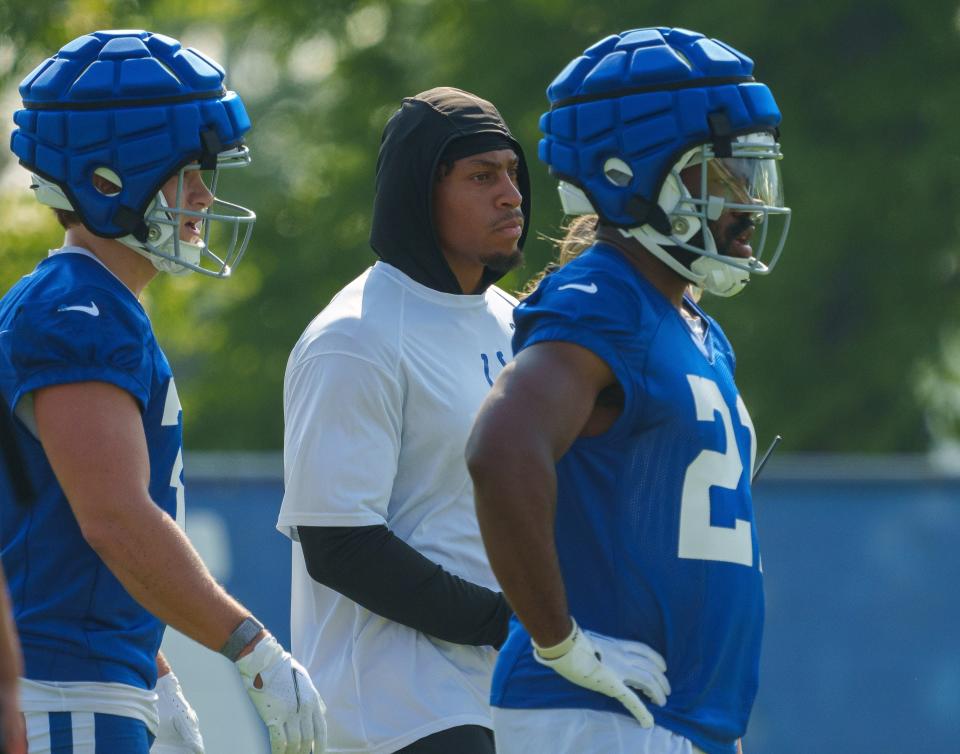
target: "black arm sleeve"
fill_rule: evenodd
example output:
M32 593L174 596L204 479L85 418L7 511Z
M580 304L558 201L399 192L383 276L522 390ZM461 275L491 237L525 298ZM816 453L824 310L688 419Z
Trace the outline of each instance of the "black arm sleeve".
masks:
M500 647L506 638L510 609L503 595L451 574L400 539L384 525L357 527L297 527L309 575L318 582L346 596L376 614L442 640L467 645Z

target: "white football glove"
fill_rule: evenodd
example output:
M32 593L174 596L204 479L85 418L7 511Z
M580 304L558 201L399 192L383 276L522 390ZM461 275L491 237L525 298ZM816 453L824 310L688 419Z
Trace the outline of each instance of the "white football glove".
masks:
M325 706L306 671L270 634L257 643L252 652L237 660L235 664L243 680L246 690L258 713L268 728L272 754L323 754L326 744ZM258 688L257 678L262 682Z
M197 715L185 698L175 673L171 672L158 678L156 689L158 700L159 725L155 741L150 750L152 754L204 754L204 746Z
M542 648L533 643L533 655L537 662L550 668L571 682L619 700L645 729L654 726L654 718L630 687L640 690L656 705L663 706L671 689L665 674L666 664L662 656L646 644L609 637L589 631L582 631L574 621L573 631L568 639L552 648ZM542 654L552 655L551 650L564 652L550 660Z

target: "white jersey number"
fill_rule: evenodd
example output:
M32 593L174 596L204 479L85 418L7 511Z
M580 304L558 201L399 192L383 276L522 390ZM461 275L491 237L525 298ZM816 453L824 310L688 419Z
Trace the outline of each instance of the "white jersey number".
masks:
M733 490L737 488L744 471L731 417L731 412L715 381L689 374L687 378L693 394L698 421L715 422L718 414L723 426L726 438L726 452L703 450L688 467L684 480L681 499L678 555L682 558L730 562L749 566L753 566L753 556L751 523L737 518L734 528L711 525L710 488L717 487ZM750 433L750 468L754 466L756 447L754 427L742 399L738 395L736 406L739 421Z
M185 521L185 495L184 486L181 478L183 470L182 445L179 450L172 469L170 481L170 486L174 487L176 494L176 521L183 529ZM168 384L168 389L165 401L163 414L160 426L174 426L178 424L181 411L181 405L173 378L171 377Z

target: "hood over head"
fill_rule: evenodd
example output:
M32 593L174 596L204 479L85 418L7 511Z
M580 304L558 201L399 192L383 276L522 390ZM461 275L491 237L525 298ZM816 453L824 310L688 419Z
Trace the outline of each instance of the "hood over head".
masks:
M451 87L438 87L404 99L384 129L377 163L376 186L370 244L379 257L420 283L441 292L463 293L440 248L432 215L434 185L440 160L451 162L476 153L511 147L518 156L518 179L525 222L518 245L522 248L528 231L530 219L530 186L528 169L522 149L493 104L470 93ZM484 289L505 274L487 267L482 280Z

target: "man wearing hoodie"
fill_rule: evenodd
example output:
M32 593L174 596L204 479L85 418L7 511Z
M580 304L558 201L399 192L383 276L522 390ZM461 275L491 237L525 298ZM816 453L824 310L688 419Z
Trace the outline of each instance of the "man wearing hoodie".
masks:
M490 754L494 751L488 698L495 653L505 638L510 611L487 564L474 512L472 487L464 461L465 444L477 409L509 355L514 299L492 284L519 263L529 218L529 180L523 152L494 106L469 93L444 86L404 100L385 128L378 158L371 244L381 260L342 290L305 330L290 356L284 381L285 493L277 527L293 540L292 643L328 702L330 750L342 752Z

